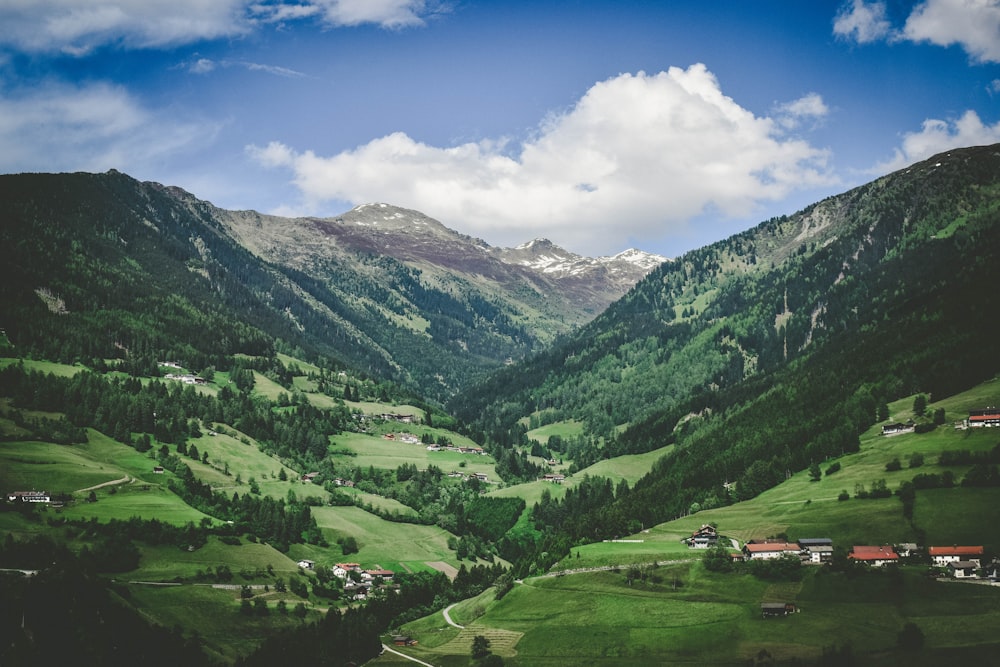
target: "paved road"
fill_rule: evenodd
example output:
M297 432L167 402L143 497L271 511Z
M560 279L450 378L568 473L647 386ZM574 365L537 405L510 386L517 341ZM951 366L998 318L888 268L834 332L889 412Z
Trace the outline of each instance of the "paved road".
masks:
M454 622L451 618L449 612L458 603L454 603L442 610L442 613L446 622L450 625L463 630L465 626L460 625Z
M384 650L412 661L425 666L426 667L436 667L431 664L418 659L395 650L383 643L382 646Z

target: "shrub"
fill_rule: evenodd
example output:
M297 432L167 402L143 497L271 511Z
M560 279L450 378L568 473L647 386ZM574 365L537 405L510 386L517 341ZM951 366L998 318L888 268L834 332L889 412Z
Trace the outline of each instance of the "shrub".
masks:
M825 474L829 476L837 472L842 468L840 462L834 462L826 469Z
M892 460L885 464L885 470L888 472L898 471L902 469L902 465L898 457L892 458Z

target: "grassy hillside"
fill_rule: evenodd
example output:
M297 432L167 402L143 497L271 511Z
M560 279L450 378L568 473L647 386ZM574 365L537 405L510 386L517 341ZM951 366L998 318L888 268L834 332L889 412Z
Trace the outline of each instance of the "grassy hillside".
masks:
M782 534L790 538L829 537L839 546L917 541L921 544L983 544L990 555L1000 552L1000 528L985 520L1000 502L1000 488L955 488L918 490L912 523L904 518L900 498L854 499L855 486L884 478L892 490L918 474L942 471L937 462L942 453L963 450L986 453L1000 442L1000 432L990 429L956 430L951 423L1000 398L1000 379L929 405L946 411L947 423L930 432L882 436L880 424L862 434L860 451L822 463L823 471L838 462L841 469L814 482L805 470L751 500L693 514L642 530L621 540L578 545L545 576L527 578L498 602L486 593L459 606L464 631L448 626L439 613L402 628L421 642L406 652L437 665L462 665L473 635L498 636L498 652L509 665L741 664L758 659L819 661L826 652L842 665L846 645L861 664L936 664L949 656L988 657L1000 646L991 628L1000 618L1000 588L926 579L924 565L906 566L902 572L839 573L807 566L800 581L766 581L747 574L717 574L704 569L701 551L687 548L680 540L705 523L715 523L723 537L741 542ZM916 655L897 650L897 635L906 623L915 623L923 632L926 649ZM784 619L761 620L759 604L766 601L796 602L801 612ZM912 417L913 396L889 404L890 421ZM922 466L886 472L886 464L917 452L925 458ZM647 579L629 582L625 574L630 565L646 571ZM959 480L970 466L947 466ZM848 501L837 500L844 488L852 494ZM501 490L508 495L531 485Z

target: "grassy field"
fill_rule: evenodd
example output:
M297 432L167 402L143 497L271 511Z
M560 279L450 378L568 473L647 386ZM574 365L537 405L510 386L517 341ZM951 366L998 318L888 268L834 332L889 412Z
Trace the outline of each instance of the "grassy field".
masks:
M602 460L580 471L566 482L572 486L573 479L580 478L585 475L593 477L606 477L617 483L622 480L626 480L631 486L648 472L655 461L671 452L673 447L667 446L647 453L632 455L626 455L610 459Z
M333 450L335 454L342 449L352 452L352 456L339 455L344 461L359 467L372 467L394 470L404 463L416 465L418 469L425 469L432 464L440 468L445 472L459 471L466 474L483 473L487 475L490 481L497 481L493 458L487 456L444 451L429 452L426 445L387 440L378 435L344 433L333 437ZM456 437L452 440L456 446L475 446L469 439ZM419 437L420 427L407 425L407 431ZM396 434L404 431L395 429Z
M547 444L550 437L556 435L566 438L583 434L584 422L573 420L568 420L545 425L539 428L530 430L526 433L529 440L537 440L543 445Z
M848 576L811 567L801 582L770 583L743 574L712 574L695 561L654 569L655 581L627 583L622 573L598 572L525 580L498 603L485 595L471 601L459 617L467 627L462 631L446 626L440 613L406 625L402 630L421 643L406 652L433 664L456 665L467 659L472 635L501 636L498 652L509 665L543 665L747 664L765 653L776 660L818 659L824 649L849 639L855 652L872 658L860 664L933 664L940 650L979 646L983 657L997 646L994 630L1000 617L1000 589L928 580L917 572ZM894 653L897 634L905 622L916 622L923 630L929 651L922 660ZM801 611L786 618L763 620L759 611L761 601L795 602Z
M282 616L275 609L278 599L285 599L289 611L301 600L290 594L261 593L272 612L266 617L246 616L239 613L240 604L239 591L218 589L207 586L153 586L132 584L116 586L116 590L153 620L166 627L196 628L208 654L231 663L238 657L248 655L262 640L277 628L293 627L303 622L317 621L321 612L312 610L302 622L292 615Z
M0 368L20 363L24 365L25 370L51 374L62 377L71 377L82 371L87 370L87 368L78 364L69 365L53 362L4 357L0 359Z
M390 522L356 507L318 507L312 509L312 514L329 542L334 545L338 536L354 536L358 543L360 552L344 556L338 555L336 547L323 553L315 552L318 568L320 564L329 566L344 560L358 562L367 567L377 564L392 570L407 570L416 571L428 569L426 562L443 561L457 568L461 565L447 545L449 533L439 527ZM298 554L308 552L308 546L296 544L290 552L295 558L310 557Z
M189 579L195 577L200 571L206 572L222 565L228 565L236 576L232 583L247 583L237 575L245 568L254 571L258 569L266 570L271 567L275 575L287 577L298 572L296 562L284 554L265 544L243 540L241 545L226 545L213 535L203 547L190 552L172 545L151 546L146 544L142 547L139 568L125 575L132 581L166 582L178 578Z

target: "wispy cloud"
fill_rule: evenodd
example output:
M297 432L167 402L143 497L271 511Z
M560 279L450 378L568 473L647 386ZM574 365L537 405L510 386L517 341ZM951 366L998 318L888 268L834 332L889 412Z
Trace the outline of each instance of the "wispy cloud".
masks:
M208 74L219 68L226 68L237 67L246 69L250 71L261 72L288 78L302 78L308 75L293 69L241 60L224 59L217 61L205 58L198 58L181 66L194 74Z
M387 201L429 212L447 222L498 242L515 243L528 239L543 222L547 233L573 239L576 247L587 250L605 247L610 226L618 238L658 236L682 226L709 209L728 216L749 215L763 202L780 200L795 190L834 182L826 167L827 153L799 140L786 139L775 120L755 116L723 94L714 75L703 64L654 74L624 74L596 84L566 113L551 116L540 125L537 136L514 149L503 139L440 148L416 141L403 133L395 133L329 157L298 151L282 143L248 147L248 153L264 166L289 169L303 198L299 213L320 213L325 202ZM803 107L817 114L820 107L812 97ZM496 229L506 229L504 239L496 238Z
M0 172L55 171L103 171L112 168L143 174L149 164L161 162L169 156L207 143L218 129L217 125L179 121L166 113L146 108L121 87L101 83L78 86L50 83L22 90L5 90L0 97Z
M872 171L878 174L887 173L948 150L956 148L1000 143L1000 121L992 125L984 124L976 112L968 109L960 118L953 120L928 119L924 121L920 131L905 134L901 146L895 150L893 158L876 166Z
M308 17L318 17L330 26L356 26L366 24L372 24L391 29L397 29L424 25L426 18L451 11L448 3L431 0L311 0L313 1L294 4L285 3L259 4L252 6L255 13L269 21L282 21L295 20Z
M892 31L891 25L887 18L886 7L883 2L874 2L868 3L863 0L854 0L849 4L844 6L837 15L834 21L834 34L842 38L862 44L877 41L888 37Z
M776 118L781 125L789 129L797 128L803 122L820 123L829 113L829 109L820 94L811 92L793 101L776 105Z
M895 29L888 18L885 2L853 1L844 5L834 20L833 32L838 37L861 44L884 40L891 42L908 41L918 43L926 42L945 47L958 44L976 63L1000 62L1000 0L925 0L914 7L901 29Z
M304 0L298 3L274 2L254 2L250 0L9 0L0 4L0 46L31 53L61 52L65 54L82 56L102 46L113 45L131 49L164 48L210 40L245 36L269 24L316 19L329 26L354 26L371 23L390 30L423 25L428 17L448 11L448 4L426 0Z

